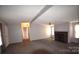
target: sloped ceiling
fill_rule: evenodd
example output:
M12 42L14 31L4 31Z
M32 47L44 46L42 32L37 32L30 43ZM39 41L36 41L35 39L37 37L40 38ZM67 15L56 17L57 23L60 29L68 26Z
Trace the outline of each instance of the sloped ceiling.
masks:
M9 6L11 5L7 6L9 5L4 6L6 5L2 6L0 6L0 19L6 22L6 23L11 24L19 23L23 21L27 21L29 18L30 22L42 9L46 6L44 5L23 5L15 6L17 5L11 6L13 5ZM52 6L51 8L46 11L34 21L34 23L45 24L49 23L47 22L58 23L62 23L71 21L78 20L78 6L70 6L66 5L68 6L65 6L61 5L63 6L59 5L61 6L55 5L57 6Z
M18 6L14 5L16 6L0 6L0 18L6 22L9 23L20 23L21 21L25 21L29 19L30 20L34 18L44 6L41 5L37 6L28 5L26 6Z

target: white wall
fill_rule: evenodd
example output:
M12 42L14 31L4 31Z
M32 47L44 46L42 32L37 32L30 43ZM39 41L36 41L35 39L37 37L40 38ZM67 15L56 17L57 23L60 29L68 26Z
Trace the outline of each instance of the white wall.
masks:
M72 23L69 23L69 28L68 39L68 43L72 42L71 41L72 38L73 40L73 27Z
M22 42L22 37L20 25L16 24L10 24L12 25L8 25L9 31L10 43Z
M69 30L69 23L62 23L60 24L55 24L55 31L64 31L68 32Z
M31 38L31 40L35 40L39 39L48 38L49 36L47 32L48 26L46 26L38 24L33 24L31 27L30 32L31 36L30 34Z
M30 39L32 40L36 40L40 39L47 38L50 36L46 34L46 32L47 26L42 25L33 23L31 26L30 31ZM11 43L22 42L22 34L20 24L10 24L12 25L8 25L9 29L10 42Z

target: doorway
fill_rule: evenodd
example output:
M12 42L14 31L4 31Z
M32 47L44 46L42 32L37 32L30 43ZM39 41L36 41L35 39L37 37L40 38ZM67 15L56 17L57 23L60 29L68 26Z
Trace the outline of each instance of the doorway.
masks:
M2 28L2 24L0 22L0 41L1 53L5 51L5 47L3 39L3 33Z
M29 30L30 26L30 22L22 22L21 25L22 32L23 40L24 45L27 45L30 41Z

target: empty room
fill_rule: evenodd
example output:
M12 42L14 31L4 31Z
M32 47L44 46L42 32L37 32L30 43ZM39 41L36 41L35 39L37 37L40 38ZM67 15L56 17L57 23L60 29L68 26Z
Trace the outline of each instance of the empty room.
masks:
M79 6L77 5L0 5L0 54L79 54Z

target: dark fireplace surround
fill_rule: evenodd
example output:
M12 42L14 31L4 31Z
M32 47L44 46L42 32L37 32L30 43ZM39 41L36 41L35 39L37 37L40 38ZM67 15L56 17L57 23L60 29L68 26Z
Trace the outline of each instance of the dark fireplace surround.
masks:
M68 32L62 31L63 32L59 31L55 31L55 40L58 41L65 43L68 43Z

